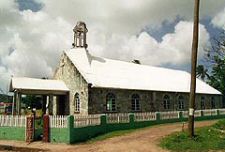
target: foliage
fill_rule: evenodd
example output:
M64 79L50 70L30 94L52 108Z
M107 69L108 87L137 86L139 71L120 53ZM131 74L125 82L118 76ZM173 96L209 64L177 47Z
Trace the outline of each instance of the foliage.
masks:
M198 78L199 77L203 80L205 80L205 78L209 78L209 76L207 72L208 72L208 69L204 69L206 68L202 65L198 65L196 70L196 74Z
M198 65L197 70L196 68L197 76L204 80L207 78L206 81L209 84L213 87L220 91L223 95L225 98L225 31L223 31L219 36L213 39L213 42L211 47L206 50L205 61L207 62L203 65Z
M12 97L4 94L0 94L0 102L12 102Z
M222 120L210 127L208 127L198 128L196 131L196 135L193 139L189 137L187 132L179 132L175 133L163 138L160 142L160 146L164 148L168 149L172 151L201 151L220 150L225 150L225 132L224 134L225 128L225 120Z
M41 99L37 97L34 95L27 95L27 96L22 98L22 102L24 103L26 107L30 107L32 110L32 108L41 109L42 107Z
M221 119L223 120L219 120L216 124L213 125L214 128L222 130L225 130L225 119Z
M209 84L216 88L223 93L224 96L225 94L225 57L221 58L220 58L217 56L215 56L215 60L216 64L214 64L213 68L212 66L212 70L211 75L208 82Z

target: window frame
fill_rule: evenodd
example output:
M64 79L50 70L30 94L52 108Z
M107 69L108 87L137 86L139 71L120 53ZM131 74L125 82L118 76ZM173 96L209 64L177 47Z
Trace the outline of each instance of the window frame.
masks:
M141 110L140 105L140 96L139 95L135 93L136 94L132 94L131 99L131 110L134 111L140 111Z
M74 112L76 113L80 113L80 97L79 93L75 93L74 98Z
M111 93L108 93L106 96L106 111L109 112L116 112L116 98L115 94Z
M178 109L180 110L184 110L185 106L184 105L184 98L181 94L178 98Z
M203 96L201 96L200 104L201 110L204 109L205 109L205 97Z
M171 103L170 100L171 102L170 97L169 95L164 95L163 100L163 107L165 110L169 110L170 108ZM169 98L166 98L167 97Z

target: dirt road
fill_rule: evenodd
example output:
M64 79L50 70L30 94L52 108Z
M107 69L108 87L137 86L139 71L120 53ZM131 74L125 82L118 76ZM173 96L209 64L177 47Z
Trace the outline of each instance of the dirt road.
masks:
M164 152L167 150L162 149L156 145L159 143L159 139L173 132L180 131L182 130L182 124L180 123L176 123L174 124L169 124L154 126L150 128L141 129L126 135L121 136L108 139L102 141L98 141L93 143L88 143L71 145L61 144L46 144L39 142L35 142L28 145L24 142L6 141L0 141L0 145L10 145L20 147L38 148L45 149L50 151L59 152L68 151L66 152L71 152L75 151L80 152ZM208 126L211 125L217 121L203 121L201 122L197 122L195 123L196 127ZM187 125L185 125L186 129Z

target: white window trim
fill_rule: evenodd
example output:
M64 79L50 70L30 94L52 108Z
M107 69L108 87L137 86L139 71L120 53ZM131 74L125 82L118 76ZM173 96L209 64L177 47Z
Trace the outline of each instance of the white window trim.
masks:
M170 102L170 96L168 95L164 95L163 98L163 108L167 110L170 109L170 105L171 103ZM166 99L164 98L167 96L169 97L168 99Z
M140 111L140 98L138 94L133 94L132 97L131 101L131 105L132 107L131 106L132 111ZM132 104L133 105L134 105L134 110L133 108ZM133 103L134 103L135 104L133 104ZM138 108L139 108L139 109L138 110Z
M76 112L80 112L80 97L78 93L77 92L74 96L74 111Z
M185 108L184 105L184 97L183 96L179 96L178 99L178 108L179 110L183 110Z
M108 93L106 96L106 111L109 112L116 112L116 98L115 94L111 93ZM110 108L110 103L108 102L111 102L111 106ZM113 107L113 106L115 106L114 110Z

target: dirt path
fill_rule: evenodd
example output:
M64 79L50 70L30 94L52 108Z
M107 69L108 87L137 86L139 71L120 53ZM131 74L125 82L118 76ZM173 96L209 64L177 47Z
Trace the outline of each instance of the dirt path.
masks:
M46 144L39 142L35 142L28 145L24 142L6 141L0 141L0 145L7 145L23 147L36 148L48 149L48 150L56 152L61 152L65 151L70 152L76 151L81 152L162 152L166 151L157 146L158 142L159 144L159 139L173 132L180 131L182 130L182 124L180 123L176 123L174 124L169 124L154 126L151 128L147 128L135 131L135 132L122 136L112 138L101 141L99 141L92 143L77 144L73 145L59 144ZM211 125L217 121L203 121L201 122L197 122L195 123L196 127L208 126ZM187 128L186 124L184 128Z

